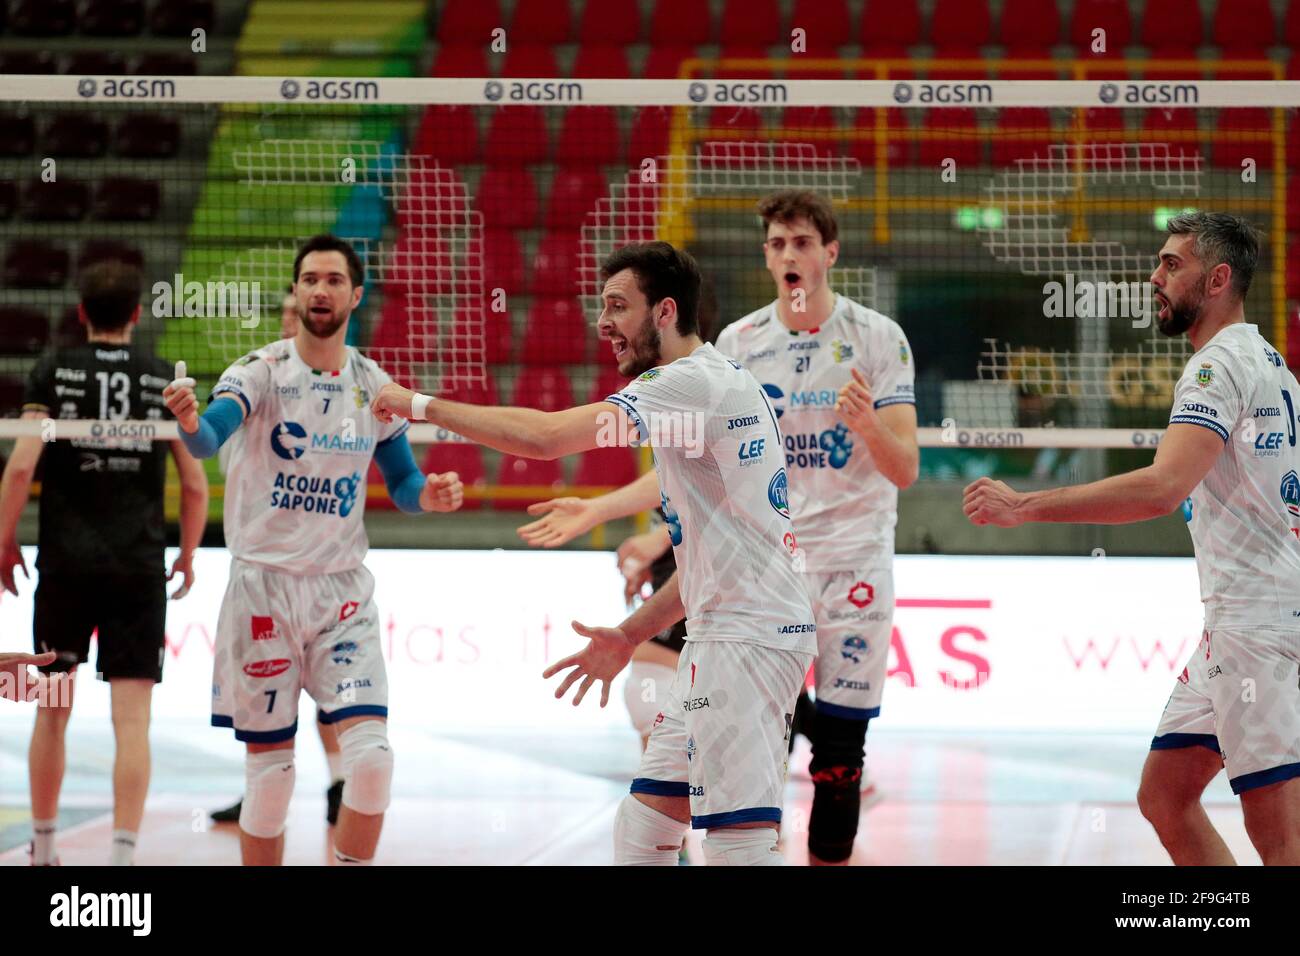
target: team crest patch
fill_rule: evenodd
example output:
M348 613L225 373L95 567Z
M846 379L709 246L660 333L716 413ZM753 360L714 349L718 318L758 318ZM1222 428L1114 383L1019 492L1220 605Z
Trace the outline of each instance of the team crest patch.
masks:
M1212 363L1208 362L1203 362L1198 370L1196 380L1199 387L1204 388L1208 387L1213 381L1213 372Z
M909 351L906 342L900 338L899 343L899 355L900 361L903 365L907 365L909 362Z
M853 358L853 349L851 344L836 339L831 342L831 351L834 362L838 364Z
M1300 516L1300 478L1295 470L1289 470L1282 480L1280 488L1280 496L1288 512L1294 516Z
M234 364L240 366L247 366L258 360L259 356L255 353L250 353L237 360Z
M354 385L353 390L355 402L358 409L364 408L368 406L370 402L369 392L360 385Z
M652 381L661 375L661 370L657 368L646 371L638 377L637 381Z

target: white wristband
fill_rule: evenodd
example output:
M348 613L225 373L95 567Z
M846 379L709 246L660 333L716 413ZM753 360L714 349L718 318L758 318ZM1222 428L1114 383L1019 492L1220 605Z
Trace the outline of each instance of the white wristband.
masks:
M427 408L432 399L431 396L421 393L416 393L413 398L411 404L411 421L424 420Z

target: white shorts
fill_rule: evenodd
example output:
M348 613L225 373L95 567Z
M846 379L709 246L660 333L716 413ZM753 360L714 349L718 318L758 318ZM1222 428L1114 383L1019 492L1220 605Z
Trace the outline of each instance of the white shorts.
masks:
M803 574L816 621L819 652L815 665L816 706L819 711L850 720L865 720L879 716L887 672L895 597L892 568L884 567L865 571L813 572Z
M788 745L794 705L811 661L810 655L742 643L688 640L679 658L677 672L652 732L630 792L689 797L693 828L703 829L745 822L780 822L787 768Z
M1225 764L1234 794L1300 776L1300 630L1262 627L1207 630L1175 685L1151 745L1153 750L1203 745L1219 754Z
M357 716L387 716L387 680L380 640L377 611L373 601L374 580L367 568L310 577L287 574L234 559L218 622L213 679L212 725L233 728L238 740L255 743L274 743L292 739L296 733L299 696L304 688L318 704L323 724Z

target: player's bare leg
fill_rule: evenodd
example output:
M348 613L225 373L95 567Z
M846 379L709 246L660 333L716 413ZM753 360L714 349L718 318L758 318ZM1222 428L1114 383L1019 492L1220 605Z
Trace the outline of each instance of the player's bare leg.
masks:
M240 840L242 863L247 866L282 866L284 850L284 836L282 824L276 836L255 836L248 832L246 825L261 826L260 821L254 824L253 817L261 815L262 799L260 793L255 800L247 784L240 821ZM292 782L293 739L283 742L268 744L247 743L248 757L271 754L284 757L289 767L289 784L291 792ZM277 808L272 808L269 816L282 818L284 814ZM277 796L271 803L282 803L287 813L287 800L280 801Z
M70 717L75 687L75 671L52 683L50 695L38 700L36 716L28 757L32 820L36 835L33 845L33 862L39 865L55 862L53 847L55 822L58 815L58 803L66 765L65 739L67 724Z
M1300 779L1293 778L1240 794L1247 832L1265 865L1300 865Z
M151 773L151 760L149 744L149 730L153 684L152 679L116 678L111 680L111 713L116 745L113 775L114 809L114 862L128 862L133 854L136 836L141 824Z
M1175 749L1150 751L1143 769L1137 802L1143 815L1153 826L1175 865L1235 865L1235 861L1222 838L1213 827L1201 803L1201 796L1208 785L1223 768L1221 756L1205 747L1192 746Z
M366 748L359 750L356 756L347 753L356 736L349 737L349 731L358 728L373 734L378 731L386 732L386 720L375 716L346 718L336 724L340 748L344 755L345 777L344 795L334 839L336 852L342 861L367 863L373 859L383 826L384 808L374 813L361 812L370 806L387 808L392 769L391 749L386 742L380 743L377 736ZM350 806L349 802L359 805L360 809Z

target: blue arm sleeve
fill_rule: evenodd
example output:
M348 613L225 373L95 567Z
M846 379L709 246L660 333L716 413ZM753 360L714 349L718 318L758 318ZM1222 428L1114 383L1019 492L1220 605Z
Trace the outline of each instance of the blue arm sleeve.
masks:
M375 459L383 475L391 499L402 512L415 514L423 513L419 499L426 480L417 465L406 434L402 433L377 447Z
M198 431L192 434L179 430L180 438L188 451L198 459L212 457L243 421L243 410L236 399L225 397L220 397L211 402L205 413L200 417Z

